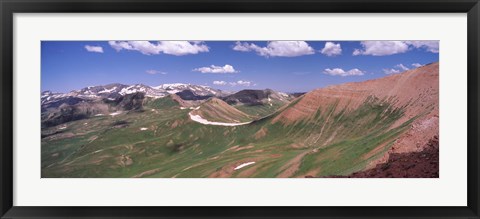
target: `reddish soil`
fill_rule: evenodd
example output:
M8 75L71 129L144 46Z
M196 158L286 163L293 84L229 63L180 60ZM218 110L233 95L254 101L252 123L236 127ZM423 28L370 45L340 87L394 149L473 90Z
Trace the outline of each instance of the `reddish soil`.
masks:
M310 152L308 151L301 153L296 156L288 162L283 166L281 167L282 171L277 177L282 178L286 178L290 177L295 174L295 173L298 169L300 167L301 161L305 155L306 155Z
M155 168L157 169L154 169L142 172L142 173L134 175L133 178L141 178L146 176L155 174L156 173L161 171L163 169L159 168Z
M170 94L171 99L175 101L182 107L189 107L193 105L187 101L183 100L182 98L175 94Z
M354 173L348 176L333 176L336 178L408 178L439 178L439 141L438 136L434 136L425 147L423 151L407 153L391 153L387 163L379 164L373 168L368 170Z
M258 166L254 166L250 168L247 168L241 172L236 176L239 178L247 178L251 177L254 173L256 173Z
M262 138L267 135L268 131L269 130L263 127L258 131L256 132L254 136L257 141L259 139Z

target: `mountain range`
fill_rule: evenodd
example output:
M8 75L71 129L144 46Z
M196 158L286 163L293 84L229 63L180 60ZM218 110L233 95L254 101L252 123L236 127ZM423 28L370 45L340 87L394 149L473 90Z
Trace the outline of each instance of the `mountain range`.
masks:
M79 90L75 90L68 93L55 93L48 91L43 91L41 97L42 119L42 127L56 125L66 122L91 117L100 114L109 114L117 111L134 110L141 110L143 106L159 98L172 98L183 106L195 106L213 97L222 99L233 105L242 106L242 105L255 106L258 108L264 108L268 112L273 112L278 105L273 106L272 100L283 103L287 102L294 97L285 93L274 91L270 89L262 90L242 90L235 93L223 91L206 86L177 83L173 84L164 84L153 87L141 84L129 85L115 83L106 85L90 86ZM256 116L264 116L265 112L258 112Z
M269 89L261 90L244 90L234 93L230 93L204 86L183 84L171 84L156 86L114 84L89 87L64 94L42 92L42 177L258 177L262 178L281 177L438 177L438 155L424 156L418 153L438 153L439 113L439 63L433 63L415 69L373 80L330 86L299 94L287 94ZM392 162L396 164L402 160L406 162L401 165L386 165ZM435 156L437 160L426 160ZM383 174L375 175L379 170Z
M191 99L226 95L222 91L206 86L177 83L173 84L164 84L159 86L153 87L141 84L129 85L115 83L113 84L94 86L90 86L79 90L75 90L68 93L53 93L50 91L46 91L42 92L41 101L42 105L46 105L64 100L75 98L87 100L103 98L111 99L112 100L128 94L139 93L139 92L144 93L146 97L159 98L167 96L167 95L185 92L192 96Z

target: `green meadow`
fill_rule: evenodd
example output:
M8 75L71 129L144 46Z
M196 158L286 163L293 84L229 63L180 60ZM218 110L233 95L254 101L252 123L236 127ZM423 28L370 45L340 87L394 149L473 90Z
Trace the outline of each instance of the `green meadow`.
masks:
M312 118L300 120L292 124L286 124L280 121L273 123L272 119L280 112L269 106L237 107L241 111L256 117L267 116L246 125L236 126L221 126L205 125L189 120L189 109L181 109L177 103L169 98L161 98L148 102L142 110L125 112L115 116L105 115L71 122L42 130L42 177L50 178L65 177L71 178L86 177L120 178L139 177L168 178L174 177L187 178L218 177L257 177L261 178L280 177L290 177L346 175L364 169L368 162L381 156L389 149L396 138L407 129L414 118L395 128L389 128L395 122L402 117L404 109L391 107L388 100L380 100L376 98L367 98L363 104L355 110L337 109L336 103L317 111ZM248 162L256 163L235 170L235 167Z

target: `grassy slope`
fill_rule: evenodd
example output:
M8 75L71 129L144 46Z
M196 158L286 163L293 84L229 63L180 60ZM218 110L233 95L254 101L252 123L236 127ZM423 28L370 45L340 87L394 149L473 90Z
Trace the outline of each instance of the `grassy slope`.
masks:
M386 131L389 126L402 116L403 108L394 109L384 100L370 98L360 108L350 112L342 110L335 114L335 105L330 106L325 112L318 111L312 119L301 121L288 126L278 123L272 124L269 117L248 125L232 127L208 126L195 123L188 118L188 110L180 110L177 104L165 99L159 99L148 104L144 112L134 112L113 117L96 117L69 123L63 133L42 139L42 177L206 177L228 165L233 165L255 159L255 164L233 172L229 176L238 177L255 167L248 177L276 177L292 164L288 162L300 155L304 155L292 176L301 176L307 174L319 176L346 174L363 169L368 161L383 154L399 134L403 132L412 120L395 129ZM269 133L264 136L256 136L261 129ZM61 135L74 136L60 139ZM139 128L148 128L145 132ZM49 131L58 127L51 127ZM369 157L363 156L370 153Z
M269 115L273 113L283 106L285 103L280 101L272 100L271 105L267 103L267 104L258 105L250 106L241 104L233 106L237 109L251 116L256 119L264 117Z

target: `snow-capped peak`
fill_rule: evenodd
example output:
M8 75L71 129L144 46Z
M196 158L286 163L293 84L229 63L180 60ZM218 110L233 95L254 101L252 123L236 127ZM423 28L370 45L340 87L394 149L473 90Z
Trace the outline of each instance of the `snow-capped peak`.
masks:
M140 92L145 93L145 96L149 97L158 98L163 97L169 94L176 94L187 90L198 96L216 96L222 93L221 91L202 85L196 85L181 83L176 83L164 84L154 87L141 84L125 85L116 83L114 84L96 86L89 86L79 90L75 90L68 93L53 93L49 91L42 92L41 96L42 104L54 102L67 98L73 97L83 99L100 99L104 98L112 100L118 97Z
M191 84L177 83L173 83L169 84L164 84L154 87L151 88L158 89L175 89L181 87L186 87L190 85Z

